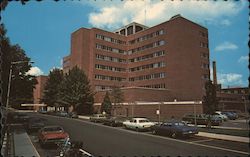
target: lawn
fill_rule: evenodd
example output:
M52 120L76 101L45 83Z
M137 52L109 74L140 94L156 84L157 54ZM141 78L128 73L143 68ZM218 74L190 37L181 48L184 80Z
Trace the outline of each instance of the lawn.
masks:
M231 135L236 136L249 137L249 131L247 130L241 130L227 129L211 128L212 129L204 128L198 128L199 131L202 132L214 133L219 134Z

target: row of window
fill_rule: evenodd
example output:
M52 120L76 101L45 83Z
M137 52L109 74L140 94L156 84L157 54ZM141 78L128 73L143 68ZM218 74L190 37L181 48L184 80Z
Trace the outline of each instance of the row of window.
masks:
M166 41L163 40L159 41L145 45L141 47L136 48L128 51L128 54L132 54L137 52L142 51L146 49L152 48L164 45L166 43L164 42Z
M149 85L141 86L139 87L150 88L163 89L167 88L166 87L165 84L152 84L154 85Z
M136 81L141 80L139 81L144 80L148 80L160 78L165 78L165 75L167 74L163 73L154 73L156 74L144 75L136 77L129 78L129 81Z
M98 91L111 90L113 88L111 86L107 86L97 85L96 87L95 85L95 90Z
M208 48L208 43L200 42L200 47L207 48Z
M203 37L208 38L208 34L204 32L200 31L199 33L201 37Z
M221 93L225 93L234 94L245 94L248 92L245 90L221 90Z
M116 39L109 37L98 34L96 34L96 38L102 40L109 42L111 42L117 44L126 44L126 42L121 40Z
M141 86L139 87L147 88L162 89L166 89L166 85L164 83L162 84L157 84L149 85ZM98 85L96 86L95 87L96 92L97 91L112 90L113 87L111 86Z
M123 50L119 49L118 49L103 45L97 44L96 43L96 48L99 49L112 52L116 53L125 54L127 53Z
M98 69L112 71L120 72L124 72L127 70L125 68L115 67L103 65L95 64L95 68Z
M128 51L128 54L132 54L137 52L142 51L146 49L152 48L164 45L165 43L165 41L163 40L159 41L156 42L152 43L151 43L147 45L145 45L141 47L136 48ZM125 54L123 55L127 54L126 51L120 49L114 48L108 46L97 44L96 43L96 48L102 50L108 51L116 53Z
M201 53L201 57L207 59L209 59L209 54L207 53Z
M128 42L129 44L133 44L144 41L145 40L147 40L154 37L164 34L164 30L161 30L154 32L140 37L136 39L132 40Z
M142 56L130 59L129 58L129 62L137 62L146 60L157 57L162 56L166 55L165 54L165 51L157 51L159 52L154 52L154 53Z
M210 78L208 74L204 74L202 77L202 79L209 80Z
M126 63L126 60L124 59L114 57L101 55L100 54L96 54L96 59L101 60L114 62L125 63Z
M164 62L157 62L159 63L154 63L140 66L132 68L129 69L129 72L139 71L147 69L158 68L167 66L166 65L166 63Z
M95 79L98 80L104 80L117 81L126 81L126 78L118 77L109 76L101 75L95 75Z
M202 66L202 68L207 69L209 69L209 64L203 63Z

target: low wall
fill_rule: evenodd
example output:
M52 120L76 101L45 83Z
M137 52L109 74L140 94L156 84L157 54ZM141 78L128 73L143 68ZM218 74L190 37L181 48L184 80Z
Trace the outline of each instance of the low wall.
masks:
M145 117L149 118L153 120L159 120L159 116L160 116L160 120L164 120L169 119L173 117L177 119L180 119L186 114L194 113L199 114L203 113L202 103L201 102L193 101L184 101L182 102L139 102L127 103L123 103L120 105L113 105L112 114L115 115L121 115L131 117ZM94 107L95 112L101 113L100 112L101 103L96 103L95 102ZM160 110L160 115L156 114L157 110Z

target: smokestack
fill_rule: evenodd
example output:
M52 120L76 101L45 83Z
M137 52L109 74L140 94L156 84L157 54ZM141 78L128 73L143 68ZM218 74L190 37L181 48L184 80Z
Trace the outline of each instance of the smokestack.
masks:
M217 62L213 61L213 84L216 85L217 85L217 75L216 72L217 74L216 67L216 63Z

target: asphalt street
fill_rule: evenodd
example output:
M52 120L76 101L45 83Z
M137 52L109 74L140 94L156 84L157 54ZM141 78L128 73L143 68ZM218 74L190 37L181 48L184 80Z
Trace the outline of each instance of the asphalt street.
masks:
M134 156L195 156L234 156L248 156L249 149L248 148L249 145L246 143L235 142L211 139L203 137L196 137L185 139L174 139L166 137L153 135L149 132L137 132L130 130L126 130L122 128L114 128L107 126L86 121L77 119L70 119L61 117L57 117L32 113L33 115L40 116L44 118L48 119L48 124L59 125L63 127L69 134L71 139L81 141L83 142L83 149L94 156L127 156L125 157ZM50 148L42 149L39 144L36 138L35 134L30 134L31 138L41 157L50 156L55 156L55 148Z

